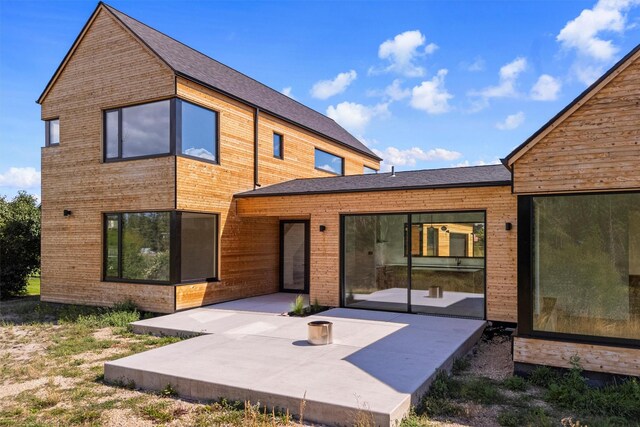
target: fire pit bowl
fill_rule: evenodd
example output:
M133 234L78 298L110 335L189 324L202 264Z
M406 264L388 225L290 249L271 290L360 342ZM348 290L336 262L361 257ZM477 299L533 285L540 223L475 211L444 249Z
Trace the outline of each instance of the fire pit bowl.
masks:
M332 343L332 327L333 323L328 321L312 321L308 323L308 343L312 345L326 345Z

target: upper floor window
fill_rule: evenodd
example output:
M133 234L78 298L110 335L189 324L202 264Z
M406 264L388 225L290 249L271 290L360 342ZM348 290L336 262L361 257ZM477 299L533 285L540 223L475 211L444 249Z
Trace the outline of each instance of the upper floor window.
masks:
M338 175L344 175L344 160L343 158L327 152L316 148L315 151L315 168L320 170Z
M170 100L166 100L105 111L105 159L133 158L164 154L169 154L171 150L170 137L171 123L170 116Z
M375 169L365 166L363 166L364 174L375 174L379 172Z
M213 162L218 162L218 116L216 112L179 99L173 99L108 110L104 114L104 150L105 160L130 159L178 153L190 157Z
M178 146L177 152L190 157L194 157L205 160L218 163L218 113L191 103L177 99L176 102L177 118L176 122L177 134L176 143Z
M45 146L57 145L60 143L59 132L59 119L54 119L45 121Z
M283 139L284 139L283 135L274 132L273 137L273 156L276 158L283 159Z

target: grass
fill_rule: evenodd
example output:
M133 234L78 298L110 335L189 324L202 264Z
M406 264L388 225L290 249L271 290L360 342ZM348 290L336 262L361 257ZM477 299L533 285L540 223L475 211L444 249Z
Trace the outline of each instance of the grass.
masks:
M40 281L41 281L40 277L31 277L28 279L28 283L26 291L26 295L32 296L36 295L40 295Z
M218 425L260 427L276 427L295 424L288 415L266 410L259 405L200 402L186 402L177 398L176 390L169 383L161 392L155 393L136 390L134 383L108 384L104 382L104 362L179 341L180 338L132 334L128 328L130 322L152 315L139 310L131 303L123 303L110 308L44 303L32 298L19 298L2 303L0 314L0 347L7 350L0 359L0 381L3 393L15 386L15 391L0 400L0 426L99 426L108 420L123 425L151 424L156 425L171 424L201 426Z

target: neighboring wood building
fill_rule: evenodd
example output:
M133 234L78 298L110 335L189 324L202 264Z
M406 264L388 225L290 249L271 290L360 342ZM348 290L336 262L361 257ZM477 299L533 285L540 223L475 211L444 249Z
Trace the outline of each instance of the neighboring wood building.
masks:
M221 301L281 291L309 293L311 300L325 305L467 317L519 324L513 352L519 371L540 363L567 368L573 355L578 354L587 370L632 375L640 374L640 191L640 112L640 54L635 50L499 165L376 174L381 159L332 120L100 2L40 98L47 140L42 152L42 300L107 306L129 299L145 310L166 313Z

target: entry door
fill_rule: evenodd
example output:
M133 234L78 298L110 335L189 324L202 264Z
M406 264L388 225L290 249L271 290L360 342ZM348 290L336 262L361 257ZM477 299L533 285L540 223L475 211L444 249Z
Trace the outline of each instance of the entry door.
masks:
M286 220L280 222L280 287L282 291L289 292L308 293L309 285L309 222L304 220Z

